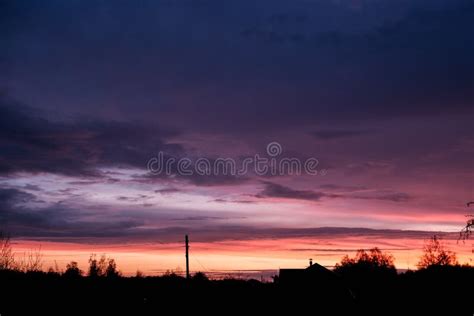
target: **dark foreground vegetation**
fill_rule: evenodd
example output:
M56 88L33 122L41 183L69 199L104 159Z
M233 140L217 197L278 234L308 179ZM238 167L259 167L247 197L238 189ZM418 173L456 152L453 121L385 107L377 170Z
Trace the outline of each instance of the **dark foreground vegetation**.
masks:
M114 313L136 315L140 314L191 313L217 313L226 315L232 313L278 313L297 315L301 313L315 315L409 315L413 314L428 315L473 315L474 267L457 264L455 255L443 249L435 238L425 250L425 254L420 260L418 270L399 273L394 269L392 257L375 248L368 251L359 251L355 257L344 257L334 270L338 282L332 283L315 280L285 284L276 276L273 282L234 279L210 280L202 273L195 273L189 280L170 272L161 276L145 277L140 274L134 277L121 277L114 260L91 257L88 271L81 271L75 262L70 263L65 271L59 272L52 269L48 272L16 269L0 269L0 311L1 315L101 314L106 315Z
M253 311L270 312L289 311L292 315L298 311L319 315L327 315L344 313L371 314L385 315L384 311L396 312L400 315L409 314L414 310L420 310L425 315L431 314L435 315L446 309L450 311L449 315L472 315L474 268L456 266L432 268L396 275L377 276L347 275L347 281L354 289L354 300L330 295L317 283L299 288L287 288L277 283L263 283L253 280L208 280L202 275L195 276L190 280L174 275L155 277L137 277L97 278L85 277L73 278L53 273L4 271L0 272L2 292L0 303L1 315L28 315L32 313L40 315L65 314L76 312L94 314L103 311L118 311L133 310L132 315L148 312L159 314L167 310L179 312L248 312Z

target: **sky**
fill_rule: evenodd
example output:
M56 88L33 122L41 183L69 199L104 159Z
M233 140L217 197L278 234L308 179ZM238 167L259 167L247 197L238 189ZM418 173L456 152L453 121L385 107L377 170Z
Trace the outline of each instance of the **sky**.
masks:
M395 255L397 268L414 268L424 243L433 233L441 236L462 262L472 262L472 242L456 243L457 234L466 222L467 202L474 199L474 59L474 2L466 0L260 0L66 1L0 0L0 230L11 235L17 253L41 248L47 266L55 262L62 266L74 259L84 267L90 253L108 253L126 274L141 269L147 274L184 269L184 234L191 235L191 270L211 271L272 270L285 267L305 267L310 259L331 267L344 255L376 246ZM244 160L257 157L277 162L278 172L259 172L253 163L243 170ZM200 160L213 167L221 159L234 162L241 172L219 169L199 173ZM290 158L302 167L301 172L284 172L278 162ZM161 157L171 166L163 173L149 167ZM312 172L307 171L306 161L314 162Z

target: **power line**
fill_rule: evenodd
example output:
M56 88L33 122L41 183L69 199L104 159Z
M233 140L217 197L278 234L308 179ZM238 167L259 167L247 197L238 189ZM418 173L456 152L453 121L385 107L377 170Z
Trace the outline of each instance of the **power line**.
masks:
M204 271L204 272L208 273L209 271L208 269L203 266L203 264L201 264L201 262L195 257L193 257L194 261L195 259L196 261L201 267Z

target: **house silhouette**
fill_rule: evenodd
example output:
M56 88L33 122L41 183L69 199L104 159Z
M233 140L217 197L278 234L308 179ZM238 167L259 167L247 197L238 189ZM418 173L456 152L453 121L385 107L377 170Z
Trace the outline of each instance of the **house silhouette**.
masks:
M306 284L310 285L315 283L332 285L332 283L340 283L340 278L337 274L323 266L317 263L313 263L311 258L308 267L304 269L280 269L279 274L279 278L278 282L282 285L286 286L295 285L301 286Z
M280 269L278 279L279 287L288 294L303 297L310 295L313 300L318 298L320 302L329 303L347 303L351 304L354 300L354 296L349 288L344 283L342 279L338 274L317 263L313 263L311 259L308 267L303 269Z

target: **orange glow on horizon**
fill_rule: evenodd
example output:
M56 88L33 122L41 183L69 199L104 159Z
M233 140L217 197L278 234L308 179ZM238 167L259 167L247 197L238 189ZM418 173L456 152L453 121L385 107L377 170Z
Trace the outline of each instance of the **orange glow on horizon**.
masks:
M394 255L396 267L400 269L416 269L416 264L421 254L424 240L404 238L378 238L363 236L350 236L345 238L327 239L299 238L265 239L249 240L242 241L234 240L215 242L191 242L190 253L191 272L201 271L211 273L216 272L258 270L277 270L281 268L306 268L309 258L325 266L332 267L345 255L353 256L357 249L365 249L376 247ZM105 254L110 258L114 258L123 274L127 276L134 275L138 269L146 275L159 275L168 270L179 272L184 271L184 245L179 243L158 244L148 243L122 244L91 244L13 240L13 250L20 258L24 252L40 250L43 257L43 270L58 266L60 270L64 270L67 263L71 261L77 261L82 270L87 270L87 264L90 254L94 253L98 255ZM473 264L472 242L458 243L454 240L443 240L446 249L456 252L459 263Z

